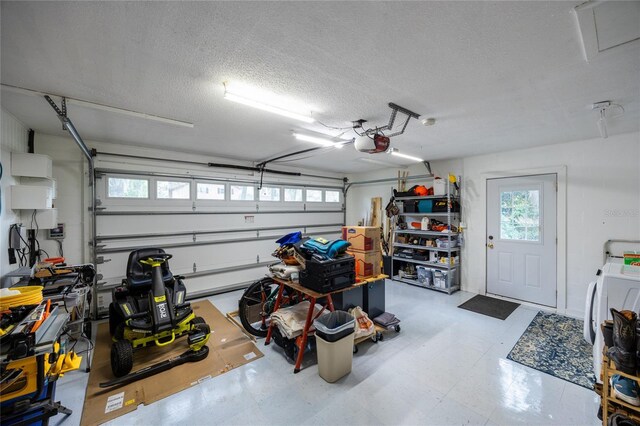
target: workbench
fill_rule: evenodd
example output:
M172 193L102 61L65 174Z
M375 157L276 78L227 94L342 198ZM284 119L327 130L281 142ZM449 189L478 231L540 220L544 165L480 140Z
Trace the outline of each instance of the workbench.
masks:
M301 369L304 352L309 335L314 333L310 330L314 319L314 308L317 300L323 299L326 301L324 307L333 312L334 308L332 299L332 295L353 289L381 279L389 278L385 275L378 275L378 276L361 280L348 287L326 293L319 293L303 286L298 283L281 279L272 276L273 281L279 286L278 294L274 306L273 314L278 310L282 301L285 286L303 295L310 302L308 311L302 333L296 340L296 345L298 349L294 371L294 373L298 373ZM265 342L265 346L270 344L274 322L270 322Z
M89 342L91 338L91 323L87 315L93 277L93 268L86 265L70 265L72 266L55 268L53 273L47 276L37 277L25 276L11 287L17 287L33 285L43 286L43 299L50 301L68 314L69 320L66 325L68 329L68 334L74 341L84 336ZM86 373L91 370L91 344L89 344L86 360Z

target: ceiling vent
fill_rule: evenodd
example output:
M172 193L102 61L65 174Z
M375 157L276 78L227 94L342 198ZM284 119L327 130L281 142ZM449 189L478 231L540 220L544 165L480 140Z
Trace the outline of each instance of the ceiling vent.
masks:
M592 0L575 7L574 11L577 19L583 45L583 53L587 62L601 53L620 46L640 40L640 2L636 1L598 1Z

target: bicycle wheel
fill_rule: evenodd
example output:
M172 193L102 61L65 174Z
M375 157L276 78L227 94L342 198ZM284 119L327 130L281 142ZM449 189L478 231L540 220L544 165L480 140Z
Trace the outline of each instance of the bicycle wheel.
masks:
M255 282L246 289L239 302L239 314L242 325L249 333L258 337L266 337L268 329L268 319L273 309L278 290L278 286L269 276Z

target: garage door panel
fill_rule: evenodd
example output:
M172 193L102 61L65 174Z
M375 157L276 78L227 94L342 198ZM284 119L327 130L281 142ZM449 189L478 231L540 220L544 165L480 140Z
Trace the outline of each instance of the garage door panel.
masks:
M154 180L161 179L150 174L142 178L149 180L149 199L119 199L106 197L106 178L112 174L118 176L117 172L111 172L99 180L98 191L100 210L96 215L98 248L97 253L105 262L98 265L98 272L101 276L97 290L99 311L104 313L110 301L110 290L120 283L124 276L128 257L131 250L142 247L160 247L173 255L170 264L173 273L188 276L187 284L190 292L200 293L221 291L242 285L264 276L267 271L266 265L278 261L270 255L277 246L275 240L290 232L301 231L309 236L331 239L340 238L340 228L344 219L343 203L305 203L228 201L207 201L195 200L195 187L192 182L191 200L155 200ZM328 182L319 180L314 187L321 188ZM280 187L298 187L293 183L282 183Z
M334 224L343 222L343 212L303 213L291 213L269 214L257 213L234 215L210 215L192 214L170 215L98 215L97 232L98 237L112 235L140 234L145 233L173 233L196 231L217 231L229 229L255 228L281 226L289 226L293 228L310 225Z

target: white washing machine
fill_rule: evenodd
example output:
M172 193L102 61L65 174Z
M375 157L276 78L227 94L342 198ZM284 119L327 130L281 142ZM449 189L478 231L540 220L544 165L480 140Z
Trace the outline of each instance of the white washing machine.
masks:
M584 328L584 337L587 342L593 345L593 361L594 371L597 382L601 384L600 375L604 341L599 325L607 319L612 319L610 308L618 310L632 310L640 315L640 272L630 270L630 268L625 269L622 262L607 262L599 272L596 281L590 283L586 300Z

